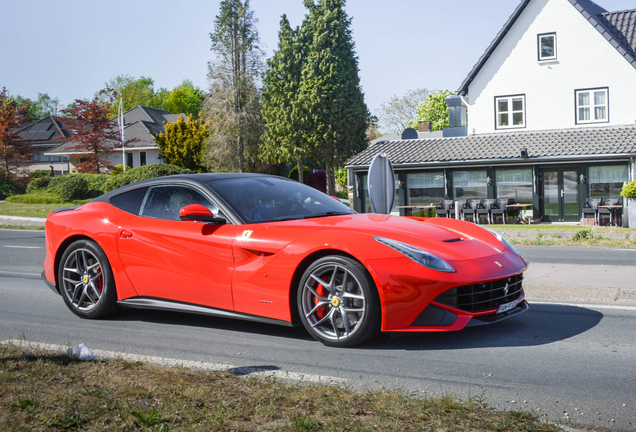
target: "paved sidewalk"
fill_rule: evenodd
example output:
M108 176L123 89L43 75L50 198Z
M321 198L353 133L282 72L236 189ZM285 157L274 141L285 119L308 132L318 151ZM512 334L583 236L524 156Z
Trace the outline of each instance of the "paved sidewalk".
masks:
M4 225L20 225L25 226L29 225L38 226L44 226L45 222L46 222L46 218L33 218L21 216L10 216L0 215L0 229Z
M14 216L0 215L0 228L3 225L10 225L33 226L45 226L46 219L44 218L26 217Z
M636 306L636 265L629 266L587 265L565 264L531 263L528 269L524 274L524 286L527 298L531 301L535 300L565 302L580 302L606 304L618 304Z

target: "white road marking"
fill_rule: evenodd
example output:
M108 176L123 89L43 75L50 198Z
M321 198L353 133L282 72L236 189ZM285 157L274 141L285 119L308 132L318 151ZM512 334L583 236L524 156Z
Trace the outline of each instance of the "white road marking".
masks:
M13 248L30 249L42 249L42 247L26 246L8 245L3 246L6 248Z
M536 301L527 299L530 305L535 304L551 305L560 306L585 307L585 308L602 309L624 310L631 311L636 311L636 306L612 305L595 304L577 303L554 302L552 301Z
M106 360L107 359L120 359L132 362L138 361L152 364L160 366L175 367L181 367L211 371L226 371L233 372L242 377L271 378L307 382L327 384L342 384L346 382L346 379L336 377L275 370L258 369L258 367L242 366L242 367L223 364L210 363L201 361L184 360L169 358L100 350L91 350L96 359ZM0 342L1 346L13 346L59 353L67 353L71 347L67 346L18 340L5 340Z

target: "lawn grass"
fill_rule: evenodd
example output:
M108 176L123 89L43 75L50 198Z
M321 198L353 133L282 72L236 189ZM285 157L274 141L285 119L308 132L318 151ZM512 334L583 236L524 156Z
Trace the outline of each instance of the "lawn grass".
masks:
M536 417L526 412L497 412L475 401L461 402L452 397L417 399L412 394L396 391L375 391L357 392L346 388L324 385L301 385L269 379L240 378L225 372L209 372L179 368L169 368L117 360L80 362L68 356L11 345L0 346L0 431L43 430L131 431L135 430L234 431L398 431L560 431L558 426L538 421Z
M71 203L65 204L28 204L16 203L0 202L0 215L28 217L46 218L49 213L58 208L67 206L71 206L75 205Z

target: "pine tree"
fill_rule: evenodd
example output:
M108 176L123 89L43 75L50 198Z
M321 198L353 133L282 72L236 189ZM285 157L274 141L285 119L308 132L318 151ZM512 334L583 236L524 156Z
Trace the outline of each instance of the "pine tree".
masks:
M317 5L311 0L305 0L305 5L309 10L302 29L304 39L307 44L307 56L302 69L302 77L298 97L306 123L302 128L304 137L311 149L315 159L323 163L327 172L327 194L335 194L335 165L367 147L365 133L368 123L369 114L360 85L358 63L350 28L351 22L344 10L345 0L318 0Z
M303 58L302 53L302 44L299 36L300 30L291 28L287 17L283 14L280 25L278 49L268 62L268 67L263 81L264 87L262 96L263 104L262 114L265 127L260 148L261 158L267 162L274 163L297 161L299 181L303 183L303 160L308 152L300 131L302 127L301 115L302 111L298 106L298 92L300 87Z
M259 38L256 26L257 22L249 8L249 0L223 0L220 4L220 12L215 21L215 31L211 34L212 48L218 59L209 65L210 90L205 106L205 114L212 127L208 144L207 162L213 170L237 170L241 172L248 170L251 162L255 159L262 129L260 94L258 86L262 69L262 52L259 47Z
M186 120L182 114L177 121L163 124L166 132L153 135L156 142L160 150L160 155L167 163L190 169L197 172L205 172L204 165L204 157L205 143L209 134L207 126L201 121L189 115Z

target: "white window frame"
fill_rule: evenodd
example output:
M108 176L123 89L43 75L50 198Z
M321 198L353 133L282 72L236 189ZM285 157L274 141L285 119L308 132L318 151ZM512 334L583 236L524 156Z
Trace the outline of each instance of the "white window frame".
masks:
M526 128L526 106L525 95L502 96L495 97L495 126L497 130L506 129ZM513 119L513 114L522 112L522 124L513 124L512 117ZM517 99L521 99L522 103L522 110L513 110L513 100ZM508 120L508 125L500 125L500 115L507 112ZM506 100L508 105L508 111L499 111L500 102Z
M609 90L607 86L603 88L596 88L575 90L575 114L576 124L605 123L609 122ZM595 103L595 93L604 93L604 103L600 104ZM588 93L588 105L580 105L580 95ZM597 118L597 112L596 108L599 108L604 107L605 116L601 118ZM581 119L581 109L584 109L587 108L589 115L589 119Z
M537 37L538 61L553 61L557 59L557 41L556 32L552 32L550 33L539 34ZM541 46L542 48L542 38L546 38L548 37L553 37L553 42L554 52L552 56L543 56Z

